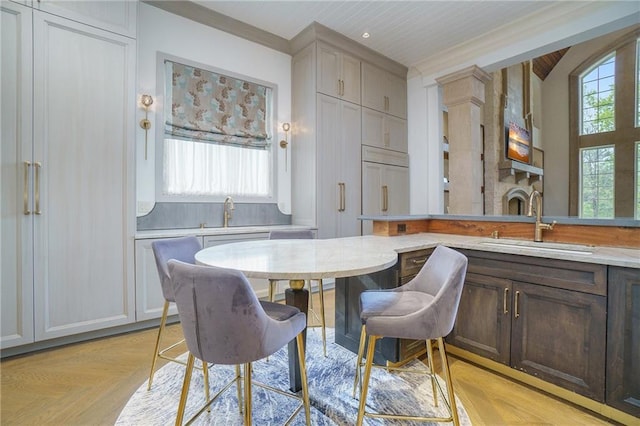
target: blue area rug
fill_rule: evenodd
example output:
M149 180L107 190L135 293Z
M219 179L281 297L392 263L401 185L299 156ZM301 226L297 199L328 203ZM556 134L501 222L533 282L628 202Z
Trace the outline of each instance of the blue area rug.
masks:
M355 370L355 354L334 343L334 329L327 329L327 358L322 355L320 329L309 329L307 336L307 353L306 357L313 425L355 425L359 400L351 397ZM423 416L447 416L441 397L439 407L433 407L431 384L427 376L414 375L373 369L368 399L369 409ZM174 425L184 374L184 366L174 363L169 363L156 372L152 389L147 392L147 382L143 383L130 399L117 420L115 425ZM283 425L299 401L253 386L253 424L258 425ZM205 412L193 423L200 425L220 425L229 426L242 425L242 417L239 412L235 384L223 394L211 407L211 412ZM288 389L288 361L286 347L269 358L253 364L253 379L282 389ZM191 417L204 404L203 376L196 368L193 375L186 409L185 420ZM234 366L213 366L210 370L210 383L212 395L234 376ZM429 423L404 422L376 419L365 419L365 425L424 425ZM461 425L471 424L462 404L457 400ZM304 413L300 411L292 425L304 425Z

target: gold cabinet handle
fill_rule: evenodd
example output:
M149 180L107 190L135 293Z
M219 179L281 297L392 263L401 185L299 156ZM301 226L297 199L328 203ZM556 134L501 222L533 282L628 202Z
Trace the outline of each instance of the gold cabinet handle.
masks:
M32 213L29 209L29 193L28 189L29 175L29 169L32 164L28 161L24 161L24 165L23 200L24 205L23 210L24 215L29 215Z
M503 297L503 312L504 314L508 314L509 313L508 308L508 302L509 292L509 288L504 288Z
M42 213L40 207L40 172L42 165L40 162L35 162L34 165L35 171L35 175L34 179L35 185L34 189L35 195L35 209L34 214L39 215Z
M338 183L339 191L339 206L338 211L340 212L345 211L346 207L345 194L345 184L341 182Z
M422 265L426 263L427 259L426 258L424 259L413 259L411 260L414 265Z
M515 303L514 314L515 318L518 318L520 316L519 311L519 299L520 293L521 292L517 291L515 293Z
M385 184L383 187L382 185L382 189L383 205L382 210L383 212L387 212L388 210L388 188Z

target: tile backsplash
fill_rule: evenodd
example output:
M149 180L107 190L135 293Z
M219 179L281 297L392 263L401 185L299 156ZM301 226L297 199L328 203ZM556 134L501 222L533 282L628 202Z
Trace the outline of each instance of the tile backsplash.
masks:
M137 230L182 229L198 228L202 225L212 228L223 226L223 203L190 203L158 202L150 212L144 216L137 217ZM248 226L287 225L291 224L291 215L281 213L276 203L236 203L228 227Z

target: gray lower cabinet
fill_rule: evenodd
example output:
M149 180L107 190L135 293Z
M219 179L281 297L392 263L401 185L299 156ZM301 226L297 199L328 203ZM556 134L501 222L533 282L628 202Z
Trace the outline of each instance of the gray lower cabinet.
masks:
M469 263L467 276L454 329L447 339L448 343L537 377L598 401L604 402L606 330L606 305L607 267L602 265L474 251L461 250L469 257Z
M640 269L635 269L616 267L609 267L608 315L607 328L608 337L607 342L606 399L607 404L640 418Z
M410 281L423 266L433 249L414 251L400 254L396 265L386 270L375 273L353 277L336 279L335 301L336 305L335 314L335 342L352 351L357 353L362 325L360 319L360 295L363 291L393 288L403 285ZM378 364L393 363L400 363L411 358L425 350L425 342L406 339L384 338L378 341L373 362Z

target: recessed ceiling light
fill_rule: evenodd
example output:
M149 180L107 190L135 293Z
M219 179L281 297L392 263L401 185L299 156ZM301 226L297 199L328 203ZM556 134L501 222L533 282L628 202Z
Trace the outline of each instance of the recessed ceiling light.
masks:
M365 32L361 35L363 36L361 37L366 39L370 37L370 34L367 32Z

